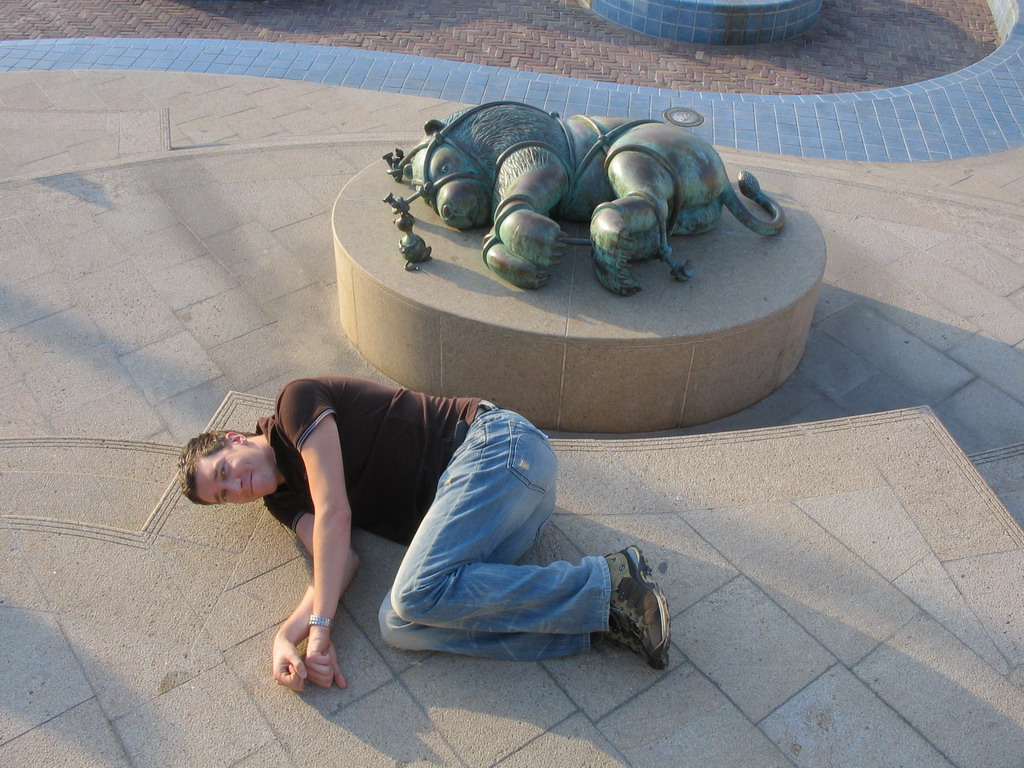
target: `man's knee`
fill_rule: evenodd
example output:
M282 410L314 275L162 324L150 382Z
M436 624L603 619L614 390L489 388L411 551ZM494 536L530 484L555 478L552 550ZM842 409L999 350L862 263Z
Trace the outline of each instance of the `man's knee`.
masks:
M421 630L422 626L406 620L397 614L393 607L390 593L382 602L378 614L379 631L384 642L393 647L405 650L425 650Z
M378 622L382 639L390 645L397 647L403 647L402 639L403 635L402 628L408 626L408 622L404 621L394 611L391 600L390 592L385 598L378 611Z
M424 604L417 590L404 588L397 583L391 591L390 600L391 613L400 620L409 623L420 623L429 610Z
M394 583L389 596L391 609L398 618L406 622L417 624L429 624L432 611L443 601L446 588L451 579L456 578L456 573L438 574L429 584L421 581L405 582L399 579Z

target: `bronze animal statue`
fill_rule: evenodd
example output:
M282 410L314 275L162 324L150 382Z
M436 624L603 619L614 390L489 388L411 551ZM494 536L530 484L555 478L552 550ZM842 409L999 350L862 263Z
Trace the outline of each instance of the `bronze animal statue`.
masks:
M681 127L651 120L576 115L565 120L532 106L513 102L495 102L463 109L444 119L426 122L424 140L408 152L385 155L394 179L411 183L426 201L449 227L463 229L493 225L484 240L482 255L487 265L502 278L522 288L537 288L547 283L549 270L568 245L582 242L568 237L553 219L590 222L593 267L601 284L611 292L626 296L641 289L628 268L628 262L658 258L668 262L673 276L684 281L692 275L688 262L681 265L672 260L668 236L705 232L715 226L724 206L747 227L762 236L779 233L786 217L777 204L761 191L755 176L745 171L738 176L739 191L772 217L766 221L750 212L730 184L723 163L712 146Z

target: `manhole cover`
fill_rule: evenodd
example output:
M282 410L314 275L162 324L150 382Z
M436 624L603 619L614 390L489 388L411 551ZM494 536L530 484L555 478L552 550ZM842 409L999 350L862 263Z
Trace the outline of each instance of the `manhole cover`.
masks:
M704 116L695 110L690 108L680 107L666 109L663 113L663 118L669 123L684 127L694 127L704 123Z

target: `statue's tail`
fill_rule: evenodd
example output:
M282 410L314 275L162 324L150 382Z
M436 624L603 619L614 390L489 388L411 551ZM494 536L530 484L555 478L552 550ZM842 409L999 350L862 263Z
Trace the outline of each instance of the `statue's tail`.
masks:
M765 221L753 215L730 185L723 196L723 203L738 220L749 229L761 235L769 236L777 234L785 224L785 214L778 204L761 190L759 183L752 173L743 170L738 176L738 184L741 194L751 200L772 217L770 221Z

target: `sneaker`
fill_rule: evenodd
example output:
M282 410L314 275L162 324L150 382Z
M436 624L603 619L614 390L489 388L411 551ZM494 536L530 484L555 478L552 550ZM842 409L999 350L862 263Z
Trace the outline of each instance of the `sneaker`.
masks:
M670 619L667 601L663 593L654 580L650 569L638 548L632 545L623 550L606 556L611 578L611 599L608 630L604 637L612 643L628 649L644 657L652 668L663 669L668 665L668 651L670 640Z

